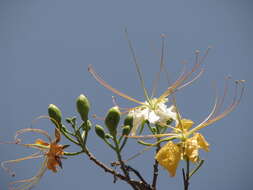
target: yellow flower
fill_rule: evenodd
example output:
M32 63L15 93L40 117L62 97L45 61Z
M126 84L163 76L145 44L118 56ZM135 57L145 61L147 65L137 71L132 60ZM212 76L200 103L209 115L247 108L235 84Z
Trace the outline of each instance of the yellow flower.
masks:
M170 141L162 147L156 155L156 157L155 157L159 164L168 170L169 173L172 177L175 176L177 167L178 167L179 162L181 158L181 154L180 147L176 144L173 143L173 141Z
M15 173L11 171L7 166L6 168L6 164L12 163L16 163L25 160L26 160L44 157L44 160L42 164L41 167L36 175L28 179L20 180L10 183L10 189L15 190L26 190L30 189L36 185L39 181L46 171L48 169L54 172L57 172L57 166L62 167L61 158L64 154L64 150L67 146L62 145L58 144L60 141L61 137L60 133L58 129L55 129L55 136L54 140L51 140L51 138L46 131L40 129L30 128L25 128L27 129L22 129L17 131L16 133L15 140L15 144L18 144L26 147L33 148L38 150L40 151L29 156L21 158L14 160L10 160L2 162L1 165L5 170L13 176L15 176ZM41 134L45 136L48 140L48 142L45 142L45 141L41 139L37 139L33 144L21 144L21 140L17 137L21 134L26 133L28 132L33 132Z
M225 88L224 95L221 99L216 98L215 103L211 112L205 120L195 127L193 128L194 123L192 120L181 118L176 107L175 107L177 114L177 123L176 127L171 127L173 128L172 133L164 134L152 135L157 138L169 136L171 137L160 140L160 142L169 140L169 142L162 147L158 152L155 157L159 164L168 170L170 176L175 176L177 167L181 158L195 163L199 160L199 148L209 152L209 143L205 139L203 135L196 132L201 129L208 126L221 119L227 115L235 109L240 102L244 91L244 80L235 81L235 82L235 94L232 102L223 112L219 113L221 107L222 107L227 91L227 87ZM175 143L171 140L178 139L180 142ZM239 85L241 85L241 89L238 94Z
M209 145L205 139L200 133L195 133L190 139L186 136L185 136L194 123L190 120L186 119L182 119L179 124L175 127L175 129L179 135L180 142L175 144L171 141L170 141L162 147L156 155L155 157L159 164L168 170L168 171L171 177L175 176L177 167L181 159L188 159L192 162L197 162L199 159L199 152L198 154L199 149L204 149L205 151L209 151Z

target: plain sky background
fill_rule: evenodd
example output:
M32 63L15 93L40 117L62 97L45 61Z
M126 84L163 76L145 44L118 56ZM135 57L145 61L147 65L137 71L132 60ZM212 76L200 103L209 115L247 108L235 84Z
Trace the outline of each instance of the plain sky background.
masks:
M89 97L92 105L91 113L104 116L109 108L113 106L111 97L112 93L98 84L87 71L87 66L91 63L99 74L114 87L137 99L144 100L140 86L124 34L124 28L127 27L143 72L147 88L151 90L153 78L158 70L161 43L160 34L166 34L166 65L172 79L176 79L179 74L182 60L187 60L191 65L194 59L194 49L200 49L202 53L209 45L214 46L205 62L205 73L194 85L187 87L177 94L178 103L183 116L190 118L197 123L201 122L209 113L214 99L214 90L211 85L216 82L221 95L223 88L224 78L229 75L236 79L246 79L246 88L242 103L228 117L201 131L211 145L209 153L200 152L206 162L197 175L192 178L190 189L199 190L236 190L240 189L249 190L253 187L252 174L253 167L252 138L253 129L252 122L252 107L253 33L253 1L247 0L96 0L0 0L0 85L1 89L0 100L0 120L1 124L0 141L11 141L16 130L23 128L30 127L31 121L36 117L47 113L47 104L54 103L60 107L65 117L76 115L75 108L75 99L79 94L84 93ZM120 181L113 185L113 177L91 163L86 156L82 155L62 161L64 169L55 174L48 170L35 190L56 189L66 190L73 189L77 190L92 189L131 189L128 185ZM41 160L35 161L25 161L14 166L17 176L14 180L1 169L0 174L0 190L6 190L9 182L30 177L34 175L40 166ZM93 130L88 143L90 148L97 157L108 164L115 159L109 149L96 137ZM158 190L183 189L182 177L179 169L176 178L170 178L165 170L160 170ZM26 156L33 151L19 146L5 144L0 146L0 161ZM152 167L153 150L151 150L128 163L144 173L146 177L150 179ZM131 139L129 145L124 153L125 159L144 148ZM53 126L48 121L39 121L34 127L42 128L52 132ZM137 105L116 96L118 104L129 107ZM160 94L168 86L164 75L158 88ZM35 137L26 134L26 142L31 142ZM232 89L229 90L228 99L232 97ZM103 123L93 119L93 123ZM77 149L72 146L69 151Z

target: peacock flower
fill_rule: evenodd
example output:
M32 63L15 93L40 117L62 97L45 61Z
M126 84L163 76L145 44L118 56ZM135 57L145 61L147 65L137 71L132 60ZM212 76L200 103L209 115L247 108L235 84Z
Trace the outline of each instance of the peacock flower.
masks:
M31 159L42 158L44 159L40 168L36 175L28 179L18 180L11 183L10 184L10 189L13 190L29 190L37 184L46 171L46 170L50 170L55 173L56 171L57 173L57 168L58 166L62 168L62 164L61 159L64 154L64 149L68 146L66 145L62 145L58 144L60 141L61 137L60 133L58 129L55 129L55 138L52 140L48 133L45 131L40 129L30 128L25 128L27 129L22 129L17 131L15 137L15 144L18 144L26 147L31 148L38 150L38 152L28 156L14 160L10 160L2 162L1 165L4 169L14 177L16 175L15 174L10 168L6 166L6 164L15 163L22 161ZM35 142L31 144L21 144L21 139L18 138L20 135L29 132L33 132L41 134L47 138L49 142L43 141L45 140L39 139L35 140Z
M179 136L178 137L180 141L179 143L175 143L172 141L170 141L163 146L156 155L155 157L159 164L168 170L168 171L171 177L175 176L177 167L181 159L189 159L191 162L196 163L199 159L199 149L202 149L206 151L209 151L209 145L202 134L198 133L193 134L193 136L189 138L186 134L187 134L189 129L191 128L194 123L190 120L186 119L182 119L180 124L178 124L175 128Z
M177 118L176 112L174 111L174 107L173 105L169 107L165 104L168 100L169 99L165 98L161 101L157 101L159 100L156 98L154 98L150 100L150 102L145 101L143 105L133 108L129 112L129 116L133 116L133 127L131 131L132 136L136 135L136 132L139 126L145 121L147 121L152 124L165 123L170 120L176 120Z
M166 134L172 137L166 139L170 142L167 142L157 153L155 158L161 166L168 170L169 173L172 177L176 175L176 170L181 159L182 160L187 160L193 163L197 163L200 159L199 152L200 149L207 151L209 151L209 144L206 140L202 134L198 133L199 130L210 125L224 117L234 110L239 103L242 97L244 89L243 80L235 81L235 94L232 102L223 112L219 113L221 107L224 101L225 96L227 93L227 88L225 88L224 96L220 99L216 98L214 106L211 112L205 120L198 125L193 128L194 123L192 120L181 118L176 108L178 122L176 126L172 129L172 133ZM238 91L239 85L241 85L241 89L239 94ZM160 137L167 135L165 134L161 134ZM172 141L177 139L176 144Z
M161 56L160 72L158 74L154 83L154 87L153 87L151 96L149 96L145 87L141 72L138 64L137 63L133 52L134 61L142 87L144 91L145 101L140 101L125 94L119 91L111 86L100 77L95 71L91 65L88 66L88 70L92 75L100 84L114 93L122 97L140 105L131 109L126 109L126 113L133 117L133 127L131 131L130 136L135 136L136 132L138 128L144 121L148 121L153 124L161 123L165 123L170 120L171 121L176 121L176 114L174 110L174 105L168 107L166 104L168 101L168 97L175 92L186 86L190 84L200 77L203 72L203 68L199 70L196 76L192 77L192 74L197 71L202 64L207 54L209 49L208 48L205 54L200 60L199 51L196 51L196 62L190 71L183 70L182 74L179 77L172 85L168 87L162 95L155 99L156 86L160 77L160 73L163 68L163 56ZM133 50L131 44L129 44L131 50Z

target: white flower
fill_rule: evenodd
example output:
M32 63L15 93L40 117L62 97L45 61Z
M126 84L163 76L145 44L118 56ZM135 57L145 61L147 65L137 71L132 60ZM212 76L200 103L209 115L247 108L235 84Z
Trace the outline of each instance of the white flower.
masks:
M148 120L152 124L162 123L166 123L168 120L173 119L178 125L178 119L180 119L180 115L175 112L176 108L173 106L167 107L166 102L168 101L167 97L168 97L175 92L183 88L184 87L189 85L199 78L203 72L203 69L200 70L196 77L191 78L191 75L200 67L202 62L197 61L190 71L184 71L177 80L170 85L158 98L151 98L155 93L156 87L155 89L155 85L152 90L152 94L153 95L149 96L145 87L140 70L139 65L135 62L137 69L138 74L140 79L146 100L145 102L140 101L114 88L102 79L95 71L91 65L88 66L88 70L92 75L100 84L114 93L122 97L138 104L139 106L127 110L131 110L127 113L131 116L133 116L133 128L131 132L132 136L136 134L137 128L141 125L143 121ZM160 72L163 66L161 63ZM207 49L206 54L209 53ZM197 55L198 57L198 52Z
M169 99L165 98L162 100L156 99L158 98L154 98L149 101L150 102L145 102L140 106L133 108L129 113L130 116L133 116L133 128L131 132L132 136L136 135L136 132L138 128L142 123L142 122L147 120L148 121L152 124L162 123L166 123L169 119L177 120L177 114L176 114L174 105L173 105L169 107L165 104L168 100Z

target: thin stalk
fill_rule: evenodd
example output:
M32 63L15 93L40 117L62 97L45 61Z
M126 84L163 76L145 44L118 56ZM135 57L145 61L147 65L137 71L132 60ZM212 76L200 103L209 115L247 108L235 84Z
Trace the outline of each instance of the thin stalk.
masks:
M183 168L182 172L183 171L184 186L184 190L188 190L189 188L190 173L190 163L188 157L186 160L186 174Z
M152 188L154 190L156 190L156 187L158 175L159 170L158 169L158 162L155 158L155 162L153 166L153 173ZM160 146L160 142L159 144L158 141L159 143L160 139L158 136L157 140L158 145L157 143L156 147L157 147L156 150L156 154L157 154L161 147ZM158 135L160 133L159 126L156 126L157 132Z
M126 169L126 167L123 161L122 162L122 158L120 152L120 148L116 137L114 134L113 139L113 140L115 144L115 150L117 157L118 160L120 164L121 169L123 172L126 178L130 181L129 173ZM131 182L129 183L134 190L138 190L138 188Z

